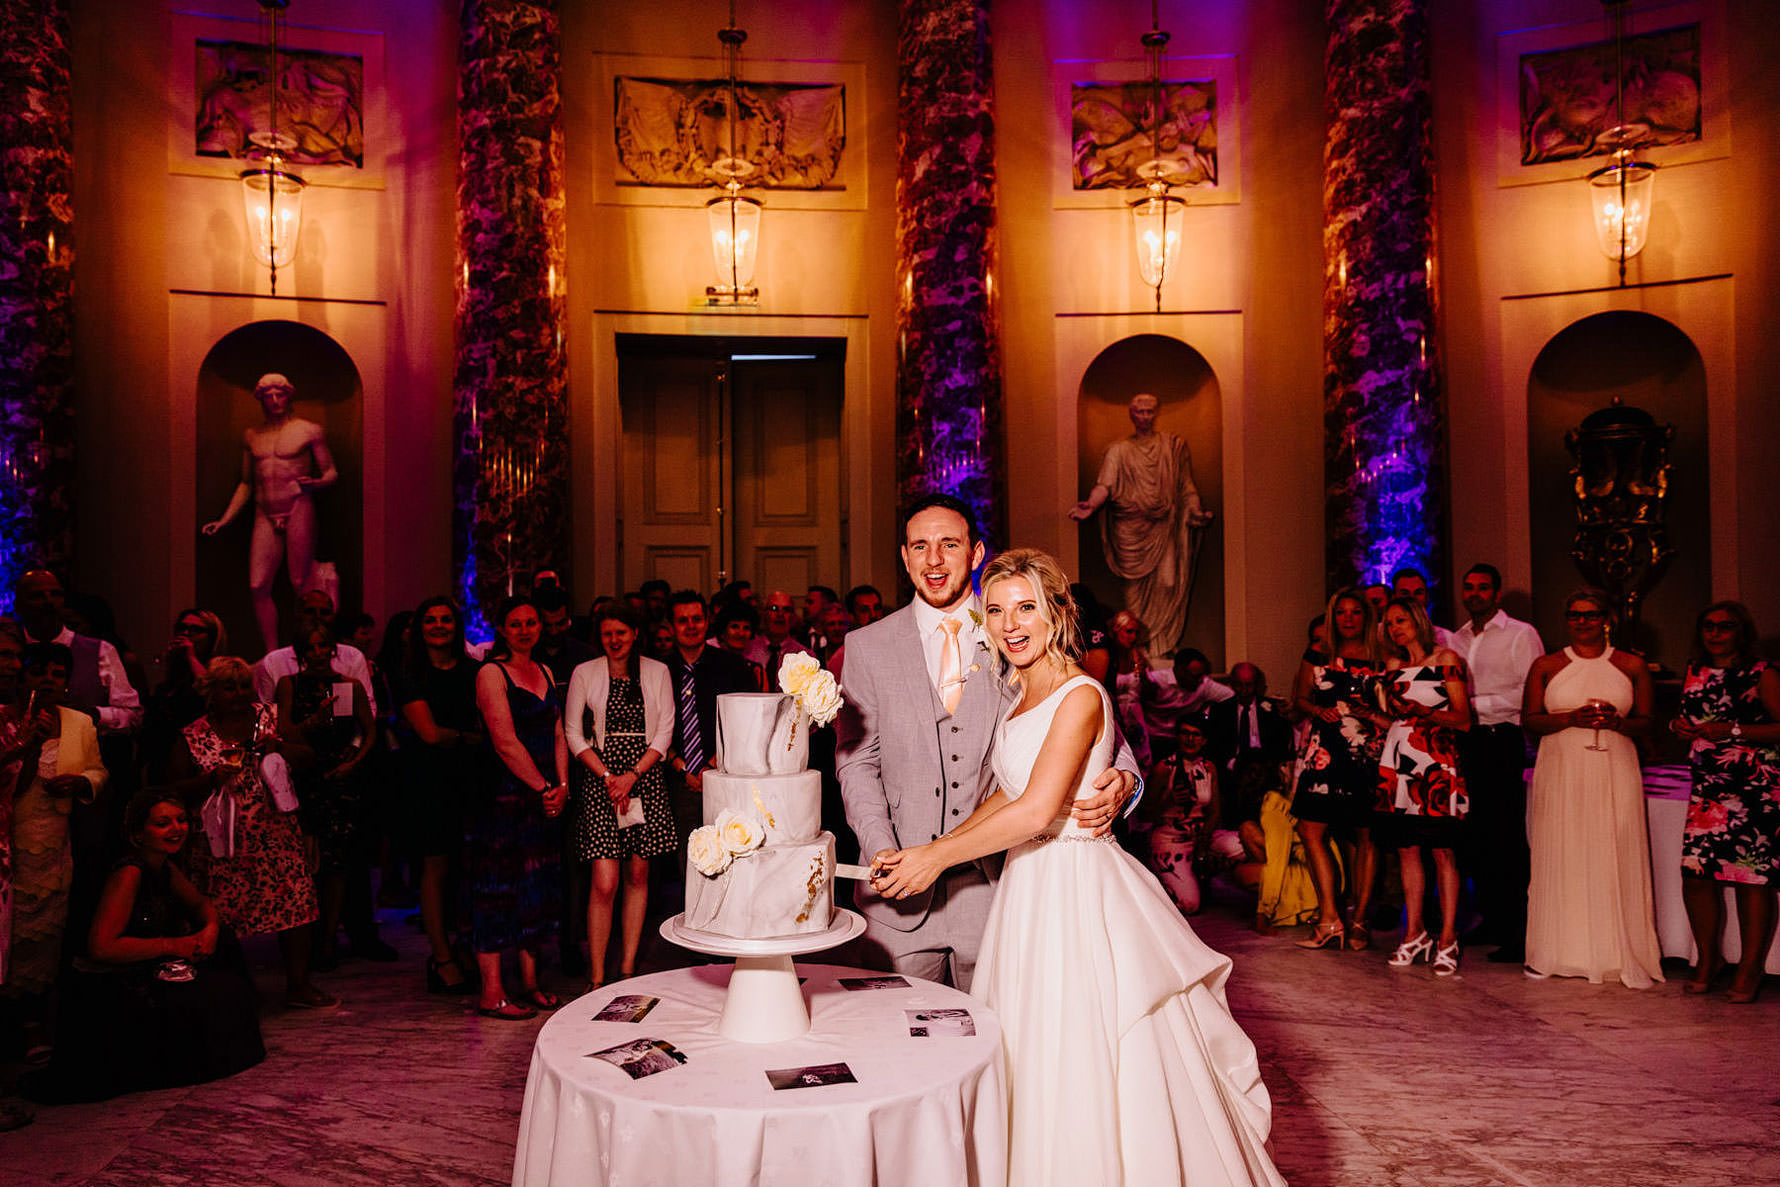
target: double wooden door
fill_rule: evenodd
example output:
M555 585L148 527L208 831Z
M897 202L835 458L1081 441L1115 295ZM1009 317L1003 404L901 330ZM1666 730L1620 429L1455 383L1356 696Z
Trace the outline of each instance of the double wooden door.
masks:
M748 340L631 338L620 340L620 395L622 424L621 589L634 589L650 578L709 593L731 579L750 579L759 594L782 588L799 596L811 585L843 582L846 521L840 429L844 362L834 343L763 350Z

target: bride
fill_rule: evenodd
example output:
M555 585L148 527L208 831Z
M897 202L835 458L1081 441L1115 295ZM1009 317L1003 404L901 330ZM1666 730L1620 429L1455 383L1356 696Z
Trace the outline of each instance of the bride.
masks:
M1232 964L1197 938L1154 877L1107 836L1094 837L1069 818L1071 802L1092 793L1092 775L1106 768L1112 752L1112 708L1101 686L1072 661L1080 645L1076 614L1061 567L1043 552L1021 549L1001 554L985 571L982 582L987 630L1021 690L998 727L992 753L998 789L959 827L929 844L879 854L873 886L888 897L919 893L951 866L1007 850L1008 856L986 927L972 991L996 1010L1001 1020L1010 1075L1011 1139L1009 1182L1021 1184L1284 1184L1267 1151L1271 1107L1253 1045L1231 1016L1222 989Z

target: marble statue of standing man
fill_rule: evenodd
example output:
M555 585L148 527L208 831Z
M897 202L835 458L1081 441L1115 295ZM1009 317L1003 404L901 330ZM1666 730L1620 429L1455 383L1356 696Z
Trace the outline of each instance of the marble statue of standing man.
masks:
M284 375L269 372L257 381L254 392L261 405L265 422L244 431L240 480L222 517L203 526L203 534L213 535L237 518L251 499L254 508L249 567L249 580L254 612L267 650L277 647L277 613L271 592L281 559L287 567L290 584L299 596L314 588L317 521L311 494L334 484L339 477L321 425L293 415L294 387Z
M1133 397L1127 409L1135 432L1128 438L1112 443L1106 450L1095 484L1088 496L1069 511L1070 518L1084 521L1105 505L1101 528L1106 563L1113 574L1125 580L1125 605L1150 628L1153 652L1164 655L1174 650L1184 629L1190 587L1193 535L1213 519L1203 508L1193 477L1188 446L1180 436L1155 429L1160 404L1156 396L1144 392Z

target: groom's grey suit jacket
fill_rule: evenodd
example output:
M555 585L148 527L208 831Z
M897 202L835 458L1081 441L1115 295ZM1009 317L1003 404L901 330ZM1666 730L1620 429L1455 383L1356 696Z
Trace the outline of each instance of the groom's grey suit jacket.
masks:
M870 625L848 633L845 640L844 707L836 723L837 767L848 823L858 837L862 863L881 851L929 842L964 820L995 787L988 761L994 731L1012 692L996 675L992 653L983 642L964 660L965 682L956 713L948 714L933 687L912 604ZM931 910L932 889L904 900L886 901L861 882L855 889L856 904L871 922L909 932L925 923ZM981 863L992 877L999 869L998 859Z

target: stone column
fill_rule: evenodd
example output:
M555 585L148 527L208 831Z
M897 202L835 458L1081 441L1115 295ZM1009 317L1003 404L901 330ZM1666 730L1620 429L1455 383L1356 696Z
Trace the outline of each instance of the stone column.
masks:
M8 604L15 577L33 567L66 568L72 550L74 429L72 396L73 264L70 10L67 0L0 0L0 167L0 605Z
M558 20L554 0L462 0L458 113L459 155L455 401L454 536L459 596L474 627L508 591L527 588L531 571L546 564L567 567L567 425L564 332L565 205Z
M1002 398L993 281L995 262L995 181L989 0L899 0L898 73L897 279L900 293L897 440L897 490L904 503L929 491L951 492L972 504L983 531L999 542L1005 479L1001 447Z
M1434 170L1431 146L1427 0L1326 0L1327 25L1324 202L1325 501L1328 579L1332 587L1359 581L1387 581L1397 567L1417 566L1436 587L1443 582L1445 566L1444 412L1436 349Z

